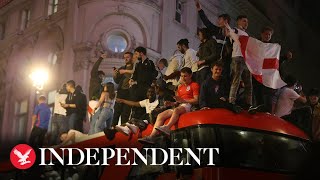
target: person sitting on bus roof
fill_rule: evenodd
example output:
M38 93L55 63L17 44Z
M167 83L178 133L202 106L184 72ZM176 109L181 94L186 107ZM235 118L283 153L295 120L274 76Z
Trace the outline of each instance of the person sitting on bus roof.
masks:
M118 98L115 100L119 103L123 103L130 106L141 107L145 107L146 111L146 114L142 115L139 119L132 119L128 121L130 122L125 123L125 126L116 125L115 128L116 130L125 134L125 135L129 135L132 131L132 133L136 133L141 125L145 125L145 127L147 123L149 118L149 114L158 106L159 102L156 95L154 87L150 87L147 91L147 99L140 101L136 102ZM137 126L132 123L134 122L136 124L140 124ZM144 120L147 120L145 123Z
M126 122L126 126L116 126L115 129L120 132L124 133L126 135L130 135L128 134L133 133L135 134L138 130L142 131L146 128L148 123L154 124L156 118L158 114L172 107L168 106L165 106L165 101L174 101L172 93L175 94L169 90L166 85L161 83L162 84L152 84L150 90L152 90L152 96L150 96L150 98L145 100L141 102L142 103L138 102L140 106L146 104L145 101L149 102L158 101L158 105L154 108L154 106L153 106L149 108L149 104L148 102L146 107L145 105L146 111L147 113L140 118L138 119L132 118L127 124ZM136 102L128 101L124 101L120 99L118 100L122 102L123 103L128 104L136 104L137 106ZM155 90L156 100L152 100L155 99L153 91ZM149 97L148 93L147 92L147 97Z
M211 68L212 76L208 78L201 84L199 101L200 107L203 111L204 109L217 108L225 108L232 111L236 113L240 113L242 109L238 106L227 102L229 89L228 83L222 77L223 63L220 61L215 61L211 66Z
M286 81L287 85L278 90L273 98L272 114L276 114L274 115L277 116L294 124L298 127L303 130L310 135L311 135L311 108L308 106L303 106L299 108L294 108L294 104L299 102L304 104L307 103L307 99L305 95L303 94L302 87L297 84L297 80L294 76L289 75L285 78L285 83Z
M170 129L173 125L177 123L179 116L185 113L190 112L191 106L194 104L198 104L199 92L199 85L195 82L192 81L192 71L189 67L185 67L181 69L181 75L180 79L181 83L178 88L175 98L176 102L166 102L166 105L176 106L175 108L166 110L158 115L152 133L148 136L139 139L138 141L142 143L154 144L154 138L157 134L158 131L167 135L170 135ZM168 124L164 125L165 120L169 119L167 118L171 118Z

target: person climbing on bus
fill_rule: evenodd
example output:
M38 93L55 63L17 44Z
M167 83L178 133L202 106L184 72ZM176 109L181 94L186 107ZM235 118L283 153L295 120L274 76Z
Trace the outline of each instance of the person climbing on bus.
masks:
M195 82L192 81L192 71L189 67L185 67L181 69L181 75L180 79L181 83L178 88L175 98L176 102L166 102L166 105L170 105L176 108L169 109L163 112L158 115L153 129L150 135L137 140L142 143L153 144L155 143L154 138L158 133L162 133L166 135L170 135L170 129L173 125L177 123L179 119L179 116L185 113L190 112L192 105L198 104L199 94L199 85ZM164 122L170 117L168 124L164 125Z

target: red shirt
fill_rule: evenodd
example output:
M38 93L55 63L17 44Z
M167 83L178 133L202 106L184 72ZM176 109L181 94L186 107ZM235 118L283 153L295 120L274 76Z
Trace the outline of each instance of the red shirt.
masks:
M194 82L192 82L188 85L181 84L178 88L177 95L178 96L185 100L193 99L195 97L193 96L199 95L199 87L198 83Z

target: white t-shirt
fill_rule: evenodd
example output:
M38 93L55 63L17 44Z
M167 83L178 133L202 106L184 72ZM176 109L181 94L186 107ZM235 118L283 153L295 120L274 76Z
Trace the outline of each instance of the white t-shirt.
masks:
M182 68L181 67L183 59L183 55L181 54L175 54L174 56L170 58L167 69L166 70L165 75L168 76L172 74L173 72L178 71ZM178 81L175 79L170 79L165 82L167 83L172 82L172 84L176 86L177 84L178 86Z
M56 93L55 97L54 112L56 114L62 115L66 115L66 109L61 106L60 103L60 102L65 104L66 98L67 98L67 94L62 94Z
M294 101L300 97L300 95L294 91L295 90L289 88L285 88L280 95L277 102L275 109L275 115L279 117L280 117L291 114L292 109L294 104Z
M157 107L159 103L158 99L157 98L154 102L150 103L149 100L150 99L146 99L139 102L139 103L141 107L145 107L146 109L146 113L151 113L151 111L152 111Z
M79 142L82 137L87 136L89 135L85 134L84 134L76 130L71 129L71 130L68 131L68 135L70 135L72 133L76 134L75 135L75 143Z
M243 57L241 50L241 49L240 45L236 42L234 42L233 45L232 57ZM248 34L244 31L240 29L236 28L238 32L238 33L235 34L238 36L237 38L240 36L248 36ZM233 31L235 31L234 28Z
M197 66L196 62L198 61L198 57L196 56L197 52L194 50L190 48L185 52L183 59L183 63L182 61L183 66L181 67L188 67L192 69L192 72L196 72L197 70Z

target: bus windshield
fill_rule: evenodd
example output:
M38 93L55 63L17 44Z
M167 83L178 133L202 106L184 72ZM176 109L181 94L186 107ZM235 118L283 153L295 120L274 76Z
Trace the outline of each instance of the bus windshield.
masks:
M219 167L246 168L284 173L294 173L305 157L308 151L309 142L298 138L264 131L249 129L242 129L237 127L214 125L198 125L176 130L171 133L170 140L160 136L157 141L157 146L165 149L169 147L176 148L190 148L194 151L198 148L219 148L219 154L215 154L214 159L214 163ZM201 164L199 165L194 161L191 162L192 165L188 167L174 166L169 166L166 164L156 167L146 166L141 163L137 166L133 167L130 173L129 177L143 177L147 174L155 176L161 173L172 172L177 172L178 169L185 168L197 168L206 167L208 163L208 154L201 155ZM181 159L185 162L187 154L183 154Z

